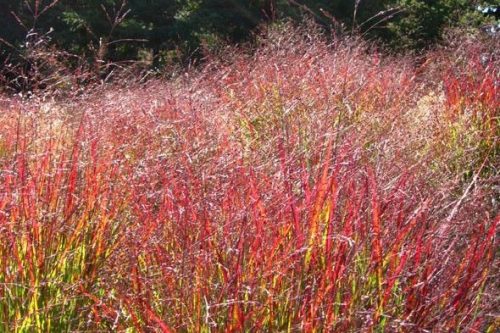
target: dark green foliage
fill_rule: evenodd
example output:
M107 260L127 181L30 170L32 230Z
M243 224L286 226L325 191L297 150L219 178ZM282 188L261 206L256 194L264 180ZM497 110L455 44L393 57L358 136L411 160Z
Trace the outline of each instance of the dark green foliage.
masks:
M386 29L383 34L386 39L392 45L399 49L403 48L420 49L439 39L442 35L445 29L449 27L460 27L465 30L470 27L479 26L488 20L476 10L476 6L480 3L493 5L493 1L485 2L466 0L397 0L396 5L402 9L402 13L389 22Z

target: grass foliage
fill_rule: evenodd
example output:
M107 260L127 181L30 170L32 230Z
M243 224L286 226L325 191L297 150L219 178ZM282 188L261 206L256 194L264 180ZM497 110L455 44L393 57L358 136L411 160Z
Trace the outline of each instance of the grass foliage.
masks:
M484 44L462 42L452 50L429 51L426 61L384 56L359 40L340 40L328 45L320 35L288 27L287 33L270 31L254 55L235 51L223 59L211 59L203 69L167 82L154 81L141 86L106 88L63 101L4 99L0 106L0 332L122 331L127 332L319 332L323 331L348 332L494 332L498 327L498 233L499 155L498 61Z

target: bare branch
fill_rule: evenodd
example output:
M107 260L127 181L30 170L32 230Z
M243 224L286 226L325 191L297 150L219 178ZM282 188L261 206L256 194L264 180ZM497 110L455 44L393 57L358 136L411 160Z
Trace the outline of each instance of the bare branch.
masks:
M53 0L51 3L46 6L41 10L39 15L42 15L50 9L58 4L60 0Z

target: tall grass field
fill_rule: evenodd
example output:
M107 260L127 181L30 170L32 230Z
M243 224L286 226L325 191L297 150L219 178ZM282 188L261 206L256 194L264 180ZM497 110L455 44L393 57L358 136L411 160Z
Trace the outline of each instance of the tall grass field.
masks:
M497 332L500 326L499 249L500 199L499 60L495 45L468 39L416 56L388 56L356 38L328 41L319 34L289 27L285 32L269 31L254 52L232 49L207 61L204 66L171 79L99 87L67 99L2 97L0 101L0 332Z

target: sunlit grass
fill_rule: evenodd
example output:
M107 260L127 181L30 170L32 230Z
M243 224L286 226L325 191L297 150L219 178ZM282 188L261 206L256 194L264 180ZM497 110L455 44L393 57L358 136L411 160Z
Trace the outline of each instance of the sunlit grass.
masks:
M233 53L231 62L211 61L205 68L169 82L154 82L128 90L112 86L71 101L11 101L0 114L0 332L110 331L211 332L221 331L344 332L494 331L497 257L498 204L494 201L498 154L498 94L488 68L465 66L444 52L428 53L448 70L444 76L416 65L412 58L390 58L371 51L361 41L338 41L329 46L316 36L291 29L287 34L275 35L251 56ZM486 73L483 81L472 81L464 89L450 73L460 71L472 78ZM460 54L473 60L478 54L464 50Z

